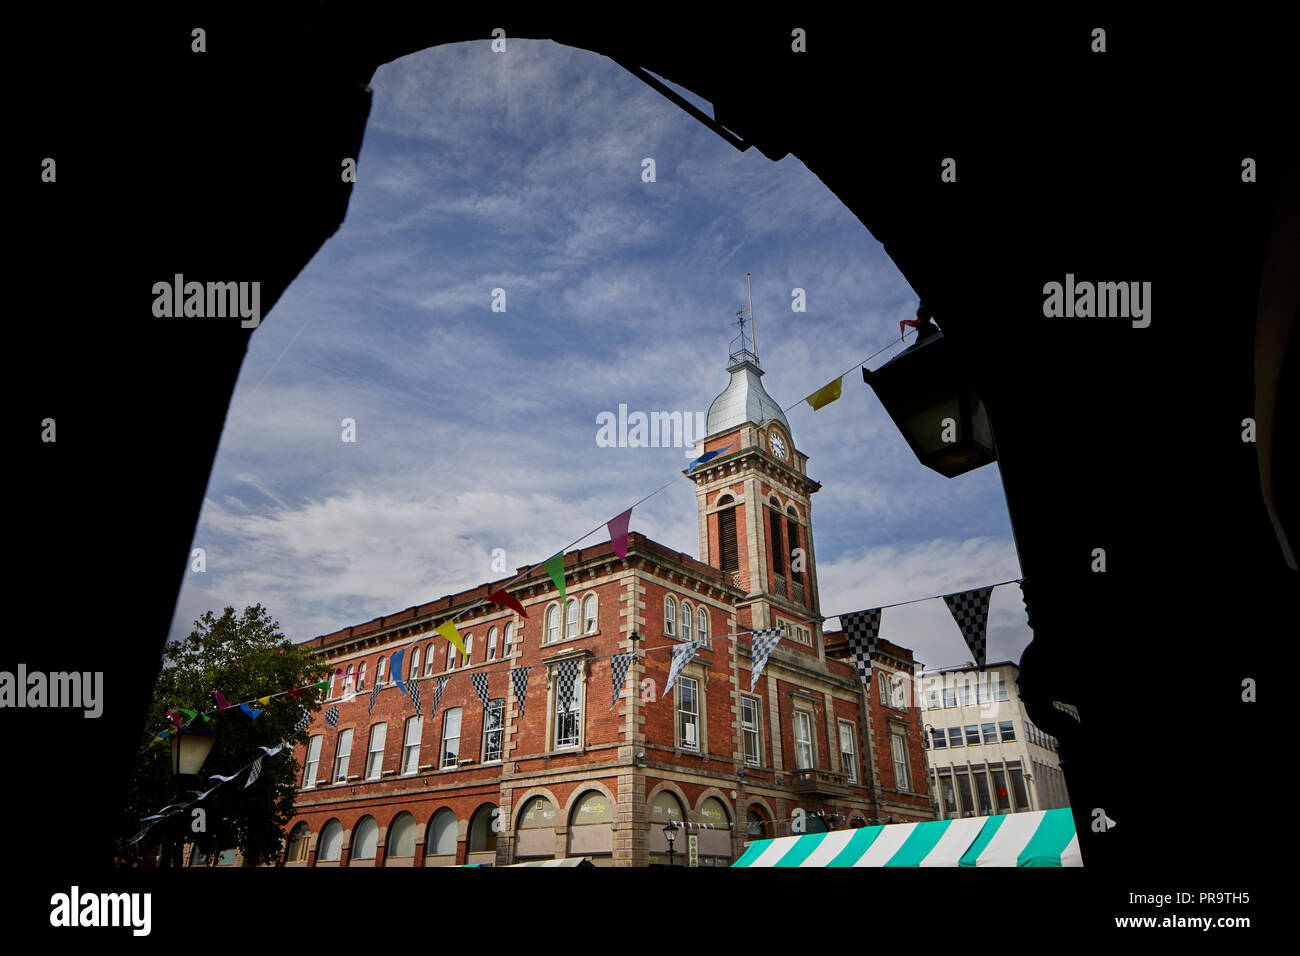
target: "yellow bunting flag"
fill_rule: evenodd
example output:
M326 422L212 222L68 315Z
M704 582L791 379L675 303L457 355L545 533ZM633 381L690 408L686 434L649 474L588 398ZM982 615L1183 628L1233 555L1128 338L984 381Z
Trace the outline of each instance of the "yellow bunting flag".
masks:
M467 657L462 638L455 626L454 621L448 620L434 629L447 640L458 648L461 654L463 659Z
M269 695L264 697L257 700L257 703L263 706L269 705L271 698Z
M805 399L815 411L841 397L842 377L834 380Z

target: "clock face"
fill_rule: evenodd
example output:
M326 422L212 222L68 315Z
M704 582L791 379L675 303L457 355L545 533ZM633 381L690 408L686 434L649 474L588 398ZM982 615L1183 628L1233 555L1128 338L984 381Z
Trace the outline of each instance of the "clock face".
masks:
M780 435L772 431L769 435L769 446L771 451L775 456L783 461L786 459L786 450L785 445Z

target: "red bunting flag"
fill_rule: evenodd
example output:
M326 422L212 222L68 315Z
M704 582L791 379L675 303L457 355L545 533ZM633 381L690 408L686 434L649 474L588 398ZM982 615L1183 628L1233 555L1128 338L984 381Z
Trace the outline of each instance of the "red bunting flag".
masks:
M606 523L609 530L614 551L618 557L625 558L627 552L628 530L632 509L630 508Z
M514 610L527 619L528 616L522 604L503 589L500 589L488 595L487 600L496 603L501 606Z
M223 694L219 691L215 689L209 692L215 696L219 709L223 710L229 708L230 706Z

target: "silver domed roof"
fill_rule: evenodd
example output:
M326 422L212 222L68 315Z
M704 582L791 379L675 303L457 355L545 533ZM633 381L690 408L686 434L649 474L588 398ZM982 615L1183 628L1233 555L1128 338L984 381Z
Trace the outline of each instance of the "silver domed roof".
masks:
M758 424L774 419L789 433L789 425L779 405L765 390L760 380L764 372L758 367L756 356L745 350L733 354L726 370L731 373L731 381L723 392L714 400L709 409L706 424L707 434L712 435L746 422Z

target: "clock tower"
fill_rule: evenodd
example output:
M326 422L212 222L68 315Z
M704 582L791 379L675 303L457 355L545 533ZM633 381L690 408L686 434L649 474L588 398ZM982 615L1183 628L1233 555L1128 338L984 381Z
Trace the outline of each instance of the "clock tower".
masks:
M726 369L732 379L710 407L700 453L729 449L688 474L696 486L700 560L725 571L748 596L736 606L739 625L756 629L786 624L788 642L805 645L821 656L820 611L811 526L811 495L822 486L806 475L807 457L795 448L790 427L779 404L769 396L760 380L764 373L742 317L740 334L732 342Z

